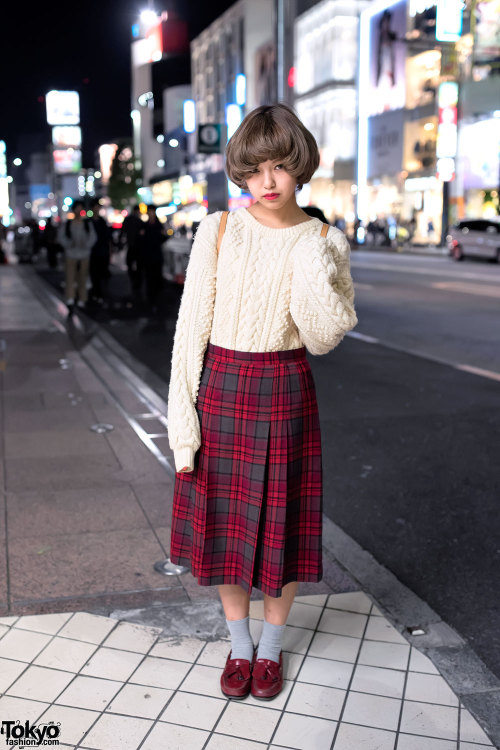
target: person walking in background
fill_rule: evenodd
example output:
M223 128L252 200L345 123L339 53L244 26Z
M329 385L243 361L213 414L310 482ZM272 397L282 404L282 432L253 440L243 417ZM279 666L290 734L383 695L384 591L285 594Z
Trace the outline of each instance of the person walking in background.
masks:
M72 208L74 215L73 219L67 221L61 238L65 249L65 268L66 276L65 289L66 303L71 310L75 302L75 283L77 287L78 307L83 308L87 301L87 283L89 271L89 260L92 246L96 243L96 233L90 221L85 218L85 212L83 202L75 201Z
M139 232L139 263L141 271L145 277L147 300L153 313L158 311L158 300L163 284L163 254L162 245L166 241L167 236L163 226L156 216L156 207L153 205L148 205L148 220L141 228Z
M174 339L168 401L168 433L176 470L173 503L170 560L189 567L200 585L217 585L231 638L231 647L220 682L224 696L243 699L248 693L259 699L273 699L283 687L282 637L299 582L318 582L322 577L322 466L320 426L314 382L305 349L316 355L329 353L356 324L349 244L343 232L307 215L296 203L296 192L311 179L320 162L317 142L290 107L282 103L259 107L247 115L226 146L226 170L229 179L256 199L252 207L208 215L200 223L190 256ZM249 600L253 587L264 592L264 626L256 654L249 630Z
M52 217L47 217L43 235L43 240L47 253L47 261L49 268L57 268L57 254L60 247L57 243L57 228L55 225Z
M109 267L110 261L110 233L109 228L105 220L100 214L101 207L98 201L92 203L92 216L91 220L95 233L96 238L91 250L89 267L91 284L91 297L98 304L102 304L105 295L105 291L110 275Z
M139 233L143 225L141 218L139 205L134 205L133 209L124 219L120 233L120 239L119 244L121 248L125 238L127 247L126 261L130 283L133 295L137 297L140 293L142 281L139 252L140 252L139 241Z

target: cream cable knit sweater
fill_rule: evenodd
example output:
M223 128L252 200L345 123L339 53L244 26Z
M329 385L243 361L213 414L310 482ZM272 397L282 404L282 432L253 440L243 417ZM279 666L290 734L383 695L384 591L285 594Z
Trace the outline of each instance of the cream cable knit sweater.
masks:
M216 248L221 212L208 215L200 224L192 248L174 338L168 401L168 422L169 444L174 453L176 472L186 466L193 470L195 454L200 445L200 426L195 407L207 342L238 351L262 352L294 349L305 345L311 354L325 354L334 348L357 323L353 302L354 294L349 261L350 249L346 238L340 230L330 227L326 239L320 236L322 223L316 218L288 228L270 228L263 225L243 207L229 214L226 228L218 258Z

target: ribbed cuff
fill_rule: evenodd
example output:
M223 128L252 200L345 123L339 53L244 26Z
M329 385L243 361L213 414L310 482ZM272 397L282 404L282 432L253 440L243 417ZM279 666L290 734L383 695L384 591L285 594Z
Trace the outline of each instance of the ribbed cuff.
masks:
M174 459L176 472L180 472L184 467L188 467L189 471L193 471L194 465L194 460L195 452L190 446L174 450Z

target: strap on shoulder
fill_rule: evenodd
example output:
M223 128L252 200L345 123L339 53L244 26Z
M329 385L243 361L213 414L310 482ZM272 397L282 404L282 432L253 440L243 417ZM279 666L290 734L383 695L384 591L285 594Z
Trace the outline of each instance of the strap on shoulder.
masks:
M219 254L220 248L225 230L229 211L223 211L222 216L220 222L217 243L217 255Z
M321 231L321 237L326 237L329 227L329 225L325 223L323 223Z

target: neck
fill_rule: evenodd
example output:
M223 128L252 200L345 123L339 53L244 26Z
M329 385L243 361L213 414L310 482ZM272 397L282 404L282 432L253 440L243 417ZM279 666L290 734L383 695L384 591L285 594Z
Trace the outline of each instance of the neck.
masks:
M295 195L292 195L288 202L279 208L273 209L264 207L258 202L254 203L248 210L260 221L267 226L274 228L283 228L293 226L310 218L296 203Z

